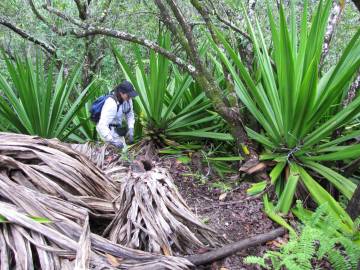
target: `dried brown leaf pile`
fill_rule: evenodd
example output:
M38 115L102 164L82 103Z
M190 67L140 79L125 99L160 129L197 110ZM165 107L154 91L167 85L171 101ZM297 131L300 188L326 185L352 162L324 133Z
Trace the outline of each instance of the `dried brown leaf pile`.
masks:
M77 152L55 140L46 140L36 137L4 133L0 133L0 218L6 218L0 222L0 269L132 269L187 269L190 264L186 259L151 254L121 246L91 232L90 225L98 220L111 219L117 217L111 201L119 194L115 185L86 158ZM40 221L33 217L43 217Z
M166 169L154 166L151 170L145 171L141 171L111 168L107 173L116 181L120 181L120 192L118 197L114 200L118 208L115 217L107 228L104 233L112 241L133 248L168 255L172 255L174 250L181 252L183 254L188 254L195 248L205 247L206 245L216 246L220 245L222 239L217 236L216 232L201 222L198 217L193 214L179 193L169 173Z
M193 249L208 246L214 247L219 245L224 241L212 229L201 222L197 216L193 214L179 193L169 172L165 169L158 166L154 166L151 161L147 160L147 170L137 161L128 166L128 162L121 162L121 160L117 160L109 164L103 161L112 156L111 149L107 149L103 147L97 147L90 144L79 146L75 146L77 150L89 157L96 164L100 159L106 174L119 186L119 194L113 201L117 209L116 215L105 231L103 235L108 237L112 241L131 248L167 255L173 255L175 252L183 254L189 254Z

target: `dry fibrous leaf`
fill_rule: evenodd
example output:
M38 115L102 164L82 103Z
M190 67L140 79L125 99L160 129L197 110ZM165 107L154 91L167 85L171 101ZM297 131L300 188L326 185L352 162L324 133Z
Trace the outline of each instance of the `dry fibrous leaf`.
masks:
M174 250L187 254L193 249L208 246L217 246L224 240L219 236L209 227L202 223L198 217L193 214L180 194L174 184L171 176L167 170L156 166L148 171L141 172L141 170L132 171L121 168L117 171L113 168L106 172L116 181L120 182L120 192L118 197L114 201L118 207L116 215L105 231L105 235L108 235L111 241L133 248L166 255L172 255Z
M214 247L220 245L225 240L201 221L198 217L193 214L178 191L169 172L165 169L151 164L151 160L147 159L152 156L154 150L152 144L139 143L141 149L132 149L136 152L137 159L130 164L119 159L110 164L103 163L104 172L120 185L119 195L114 201L114 207L118 209L116 215L105 231L103 235L108 237L112 241L128 247L156 253L161 253L167 256L177 251L183 254L190 254L192 249L208 246ZM82 147L74 146L95 163L100 160L95 158L96 154L102 155L101 160L106 160L106 154L113 155L112 150L102 146L98 148L93 144L88 144Z
M115 184L89 160L85 156L56 140L47 140L36 137L6 133L0 133L0 215L6 218L7 223L0 223L0 269L76 269L88 268L93 269L187 269L191 264L186 259L152 254L128 248L112 242L90 231L91 227L99 218L101 222L109 221L116 216L112 201L119 194ZM120 265L115 268L107 259L106 254L118 259ZM42 223L33 219L32 216L46 218L52 222ZM89 225L87 221L89 216Z

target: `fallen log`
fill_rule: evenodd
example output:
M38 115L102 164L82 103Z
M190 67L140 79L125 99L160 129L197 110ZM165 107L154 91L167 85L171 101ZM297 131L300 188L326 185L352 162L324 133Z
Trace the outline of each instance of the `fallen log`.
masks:
M195 265L206 265L232 255L242 250L262 244L272 240L285 234L285 228L278 228L272 231L262 234L258 235L235 242L224 246L218 249L207 252L203 254L189 256L185 258Z

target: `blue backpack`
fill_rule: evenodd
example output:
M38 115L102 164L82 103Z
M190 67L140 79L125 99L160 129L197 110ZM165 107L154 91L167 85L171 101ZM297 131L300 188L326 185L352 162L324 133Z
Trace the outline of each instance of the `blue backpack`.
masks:
M102 109L102 108L105 102L109 97L114 99L115 101L115 97L111 94L107 95L100 96L99 98L98 98L93 102L89 111L90 113L90 118L93 122L97 123L99 122Z

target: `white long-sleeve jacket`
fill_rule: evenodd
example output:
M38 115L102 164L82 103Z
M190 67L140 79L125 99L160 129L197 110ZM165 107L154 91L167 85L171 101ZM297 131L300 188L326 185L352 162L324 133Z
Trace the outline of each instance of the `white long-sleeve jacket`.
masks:
M117 125L122 126L122 121L124 114L127 121L128 128L134 128L135 120L133 109L133 104L131 98L129 101L125 101L120 105L118 101L111 97L106 99L106 100L102 108L100 119L96 127L97 131L101 137L104 141L110 143L119 141L124 142L123 138L121 138L116 132L114 127L110 127L110 125Z

